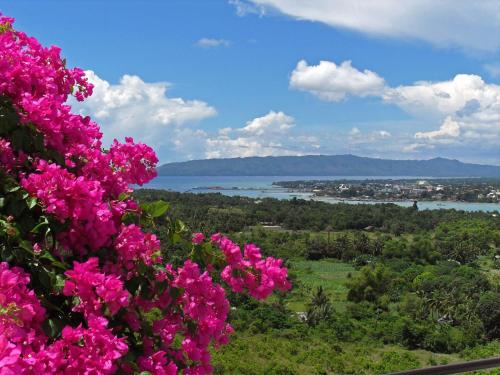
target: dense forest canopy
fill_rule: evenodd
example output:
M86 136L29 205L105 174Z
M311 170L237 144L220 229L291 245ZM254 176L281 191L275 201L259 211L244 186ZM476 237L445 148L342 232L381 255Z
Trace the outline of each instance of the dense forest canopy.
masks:
M138 200L163 199L174 204L170 213L183 220L197 230L212 230L216 229L227 232L243 230L246 226L261 224L280 225L287 229L294 230L325 230L329 227L336 230L349 229L363 229L369 226L388 233L416 232L435 228L439 223L450 222L460 219L486 218L498 224L491 213L477 212L466 212L455 210L418 210L400 207L394 204L356 205L344 203L332 204L323 202L300 200L302 199L280 200L271 198L255 199L239 196L231 197L220 194L203 194L181 193L157 190L141 189L134 193Z

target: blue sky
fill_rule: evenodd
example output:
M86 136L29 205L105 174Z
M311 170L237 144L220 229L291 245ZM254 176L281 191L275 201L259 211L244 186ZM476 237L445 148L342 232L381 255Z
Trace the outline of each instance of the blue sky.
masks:
M365 156L406 159L442 156L468 161L500 164L500 2L439 1L424 0L361 2L350 0L279 0L79 1L17 1L0 1L0 11L16 18L16 27L48 44L60 45L70 66L83 67L96 87L94 96L82 105L74 104L75 111L91 115L101 125L106 141L130 135L154 146L162 162L215 157L352 153Z

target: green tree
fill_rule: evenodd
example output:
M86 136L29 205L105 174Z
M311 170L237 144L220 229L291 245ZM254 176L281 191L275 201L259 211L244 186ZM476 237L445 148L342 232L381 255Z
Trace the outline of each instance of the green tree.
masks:
M315 291L313 296L308 306L306 313L306 319L307 323L311 326L315 326L321 322L326 321L332 318L334 313L334 310L330 301L329 296L325 292L322 286L319 286Z
M347 297L349 301L357 302L366 301L373 303L380 307L384 307L388 301L387 294L390 291L393 284L394 275L387 267L382 264L377 264L374 268L371 266L366 266L361 269L360 275L347 283L349 289Z
M477 310L480 317L483 323L488 338L492 339L496 338L496 339L500 338L500 293L496 292L487 292L482 295L478 304Z

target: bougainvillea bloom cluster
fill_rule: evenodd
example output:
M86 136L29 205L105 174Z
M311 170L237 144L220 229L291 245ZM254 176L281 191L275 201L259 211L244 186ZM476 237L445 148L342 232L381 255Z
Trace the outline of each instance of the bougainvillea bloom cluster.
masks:
M227 321L230 309L227 292L244 292L257 299L264 299L276 290L285 291L291 287L281 259L263 258L257 245L247 244L242 248L220 233L207 238L203 233L188 234L183 242L191 254L178 268L166 263L169 248L162 248L156 236L143 230L139 223L157 216L157 210L140 205L131 198L132 186L146 183L156 176L157 157L151 148L130 138L121 143L115 140L107 150L102 147L100 128L90 118L72 113L67 101L71 95L80 102L92 94L92 87L81 68L68 69L58 47L44 47L34 38L14 29L12 19L0 15L0 197L0 354L0 374L138 374L144 371L154 374L206 374L212 372L210 349L227 344L233 329Z
M246 288L251 296L257 299L265 299L276 289L284 291L290 289L290 284L287 278L287 270L282 267L282 260L269 257L263 260L259 248L253 244L246 244L244 248L244 253L242 254L239 246L226 237L219 234L214 234L211 239L215 243L216 243L224 254L226 259L227 265L223 270L221 274L222 279L230 286L234 292L243 292Z

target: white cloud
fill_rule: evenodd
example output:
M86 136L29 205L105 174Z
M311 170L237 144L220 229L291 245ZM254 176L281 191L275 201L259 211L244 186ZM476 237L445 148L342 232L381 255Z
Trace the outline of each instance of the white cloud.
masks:
M277 156L300 155L298 152L286 149L280 142L269 142L263 143L257 139L251 138L237 137L239 138L229 139L212 138L207 140L207 147L206 158L228 158L239 157L262 156Z
M397 105L415 117L424 119L431 122L439 122L440 126L438 130L416 132L415 137L429 142L473 144L481 139L482 146L486 147L485 143L500 146L500 85L487 83L480 77L476 75L458 74L452 80L437 82L418 82L412 85L393 88L387 88L382 96L383 100L389 103Z
M245 126L237 129L227 128L221 128L216 136L208 138L206 142L206 152L205 157L210 158L235 157L260 156L295 155L301 154L300 151L295 150L282 142L291 139L289 132L294 125L294 119L282 112L277 112L271 111L265 115L247 122Z
M231 42L227 40L223 39L207 38L201 38L195 43L198 47L207 48L213 48L221 46L226 47L230 46Z
M369 132L365 132L361 131L358 127L354 127L347 133L347 139L351 145L367 143L373 143L383 141L388 139L392 137L391 133L385 130L377 130Z
M438 82L420 81L410 85L391 87L385 84L383 78L368 70L362 72L353 67L349 61L337 65L332 62L323 61L318 65L309 65L301 60L291 75L290 87L306 91L326 101L337 101L349 96L363 97L368 95L378 97L385 103L398 106L419 121L421 128L417 131L413 129L413 142L408 143L408 138L395 140L405 152L422 150L426 147L433 148L437 146L492 149L500 146L500 85L485 82L480 76L471 74L458 74L452 79ZM386 130L366 133L355 127L347 135L349 142L357 144L380 141L392 137ZM414 139L420 141L415 144Z
M401 150L404 152L411 153L413 153L423 149L433 148L434 146L432 145L430 146L426 144L422 143L412 143L410 144L404 145Z
M368 70L360 71L352 66L350 61L345 61L338 65L333 62L327 61L322 61L317 65L310 65L304 60L299 61L290 78L290 87L299 90L310 92L324 100L333 101L338 101L344 99L347 95L359 96L380 95L384 87L384 80L375 73Z
M246 9L258 9L260 14L264 14L269 10L274 10L297 19L302 20L321 22L334 27L348 29L373 36L421 40L439 47L457 46L469 50L493 51L500 48L500 0L475 1L435 0L311 0L307 1L299 0L232 0L240 16L246 13Z
M353 127L349 132L349 136L352 137L356 137L360 135L361 133L361 132L358 127Z
M376 132L377 136L382 139L387 139L393 136L392 135L390 132L383 130L381 130Z
M400 86L393 88L387 88L384 92L382 96L386 102L398 105L406 111L415 114L424 113L436 115L444 115L459 114L462 112L474 112L481 107L485 108L495 103L500 101L500 86L493 84L486 84L480 76L469 74L458 74L452 80L437 82L431 82L425 81L417 82L412 85Z
M271 111L263 117L259 117L247 122L246 126L241 129L241 132L247 135L254 136L260 136L274 134L282 134L288 132L294 125L294 119L287 115L282 112L277 112Z
M186 160L198 159L204 157L204 151L206 147L206 141L209 136L207 132L201 129L194 129L190 127L176 127L169 136L173 142L169 147L170 155L168 161L177 160L183 161Z
M229 4L230 4L234 6L236 10L236 14L241 17L242 17L248 14L257 14L260 16L262 16L266 14L266 7L247 2L243 0L229 0Z
M83 102L72 101L72 105L80 114L92 116L101 126L104 136L104 144L109 145L114 138L121 140L126 136L131 136L137 141L145 142L155 149L161 162L176 160L223 157L285 155L301 155L303 150L318 148L318 140L314 137L294 136L291 131L295 124L294 118L282 112L271 111L263 116L252 119L242 126L234 128L229 127L221 128L215 133L207 131L193 125L216 114L216 110L203 101L167 97L169 85L163 82L151 83L144 82L139 76L126 75L122 77L118 84L112 84L90 71L86 71L87 77L94 85L94 94Z
M73 102L73 107L80 113L92 116L101 126L105 144L109 144L114 138L122 139L126 136L132 136L135 140L147 143L154 147L160 155L161 160L162 148L174 147L179 128L187 124L196 123L202 120L216 115L216 110L205 102L197 100L186 100L182 98L172 98L167 96L168 84L164 82L150 83L144 82L140 77L133 75L124 75L118 84L112 84L101 78L92 71L85 71L89 81L94 84L93 95L82 102Z
M415 134L415 138L420 139L429 139L427 140L442 139L457 138L460 134L460 127L457 121L455 121L450 117L448 115L438 130L426 132L418 132Z

